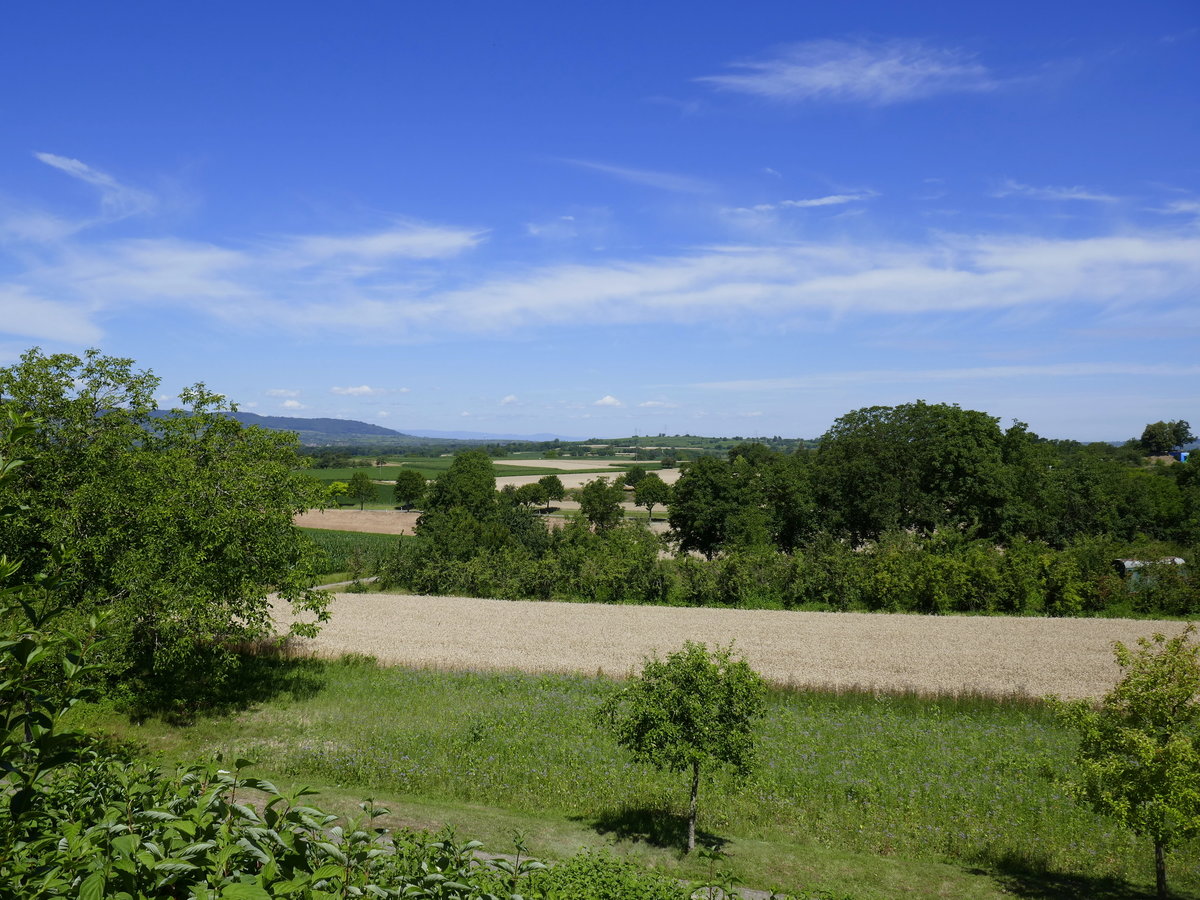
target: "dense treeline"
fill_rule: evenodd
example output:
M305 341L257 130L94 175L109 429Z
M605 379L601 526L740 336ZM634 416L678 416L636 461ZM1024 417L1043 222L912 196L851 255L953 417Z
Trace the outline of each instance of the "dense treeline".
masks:
M581 519L551 531L509 494L495 493L490 460L482 453L464 453L436 484L413 538L404 539L380 569L383 583L419 592L597 601L790 608L1071 615L1092 614L1190 615L1200 610L1193 567L1155 561L1177 554L1192 562L1200 539L1200 459L1177 465L1147 465L1137 448L1044 441L1019 422L1004 430L984 413L921 402L859 410L840 418L813 450L801 446L789 454L747 442L729 449L726 459L705 456L689 462L671 494L668 543L635 525L591 527ZM1112 563L1122 556L1151 561L1134 577L1118 575Z

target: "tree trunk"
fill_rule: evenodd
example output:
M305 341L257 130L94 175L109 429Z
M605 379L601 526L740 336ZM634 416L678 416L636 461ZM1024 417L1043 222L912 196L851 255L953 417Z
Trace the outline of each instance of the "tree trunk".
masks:
M1157 894L1158 900L1168 900L1168 896L1165 861L1165 848L1163 842L1155 839L1155 860L1156 872Z
M693 766L688 823L687 846L687 852L691 853L695 847L695 837L698 802L698 793L700 773L700 766L699 761L694 761Z

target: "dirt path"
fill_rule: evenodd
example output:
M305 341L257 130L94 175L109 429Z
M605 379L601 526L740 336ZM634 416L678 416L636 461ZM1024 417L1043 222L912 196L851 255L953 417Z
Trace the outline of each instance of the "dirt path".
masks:
M374 655L383 663L451 669L511 669L624 676L639 667L647 654L672 652L689 639L715 645L733 641L755 669L775 683L819 687L1039 696L1053 692L1066 697L1101 696L1119 676L1110 646L1117 639L1128 643L1157 630L1176 634L1181 623L1103 619L948 617L624 606L377 594L336 594L332 607L333 619L316 640L299 642L302 649L327 656L353 652ZM286 609L280 609L278 622L287 625Z

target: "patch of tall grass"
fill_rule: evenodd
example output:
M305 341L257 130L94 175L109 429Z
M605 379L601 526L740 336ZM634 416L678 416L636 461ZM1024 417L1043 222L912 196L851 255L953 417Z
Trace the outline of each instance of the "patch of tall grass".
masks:
M1074 741L1043 705L966 697L948 699L774 690L761 728L759 766L747 781L720 774L701 786L700 830L718 837L806 844L920 860L943 860L1004 872L1059 873L1147 882L1147 850L1134 837L1070 800L1061 780L1070 772ZM607 834L652 839L684 811L686 792L683 779L635 764L593 720L593 712L616 686L610 679L506 673L453 673L378 667L366 657L333 662L295 660L278 662L321 688L278 697L232 720L212 720L164 738L183 756L222 750L255 759L264 773L337 785L366 794L458 802L576 818ZM1180 889L1200 891L1200 840L1174 849L1170 867Z

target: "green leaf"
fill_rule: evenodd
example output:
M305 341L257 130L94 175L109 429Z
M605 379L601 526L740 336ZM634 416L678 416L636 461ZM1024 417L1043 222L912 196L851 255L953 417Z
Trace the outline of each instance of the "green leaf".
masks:
M312 879L315 881L335 877L344 877L345 874L344 867L336 864L329 863L321 866L312 873Z
M272 900L271 894L258 885L241 883L226 885L221 895L222 900Z
M85 879L80 886L78 900L103 900L105 892L105 878L103 872L94 872Z

